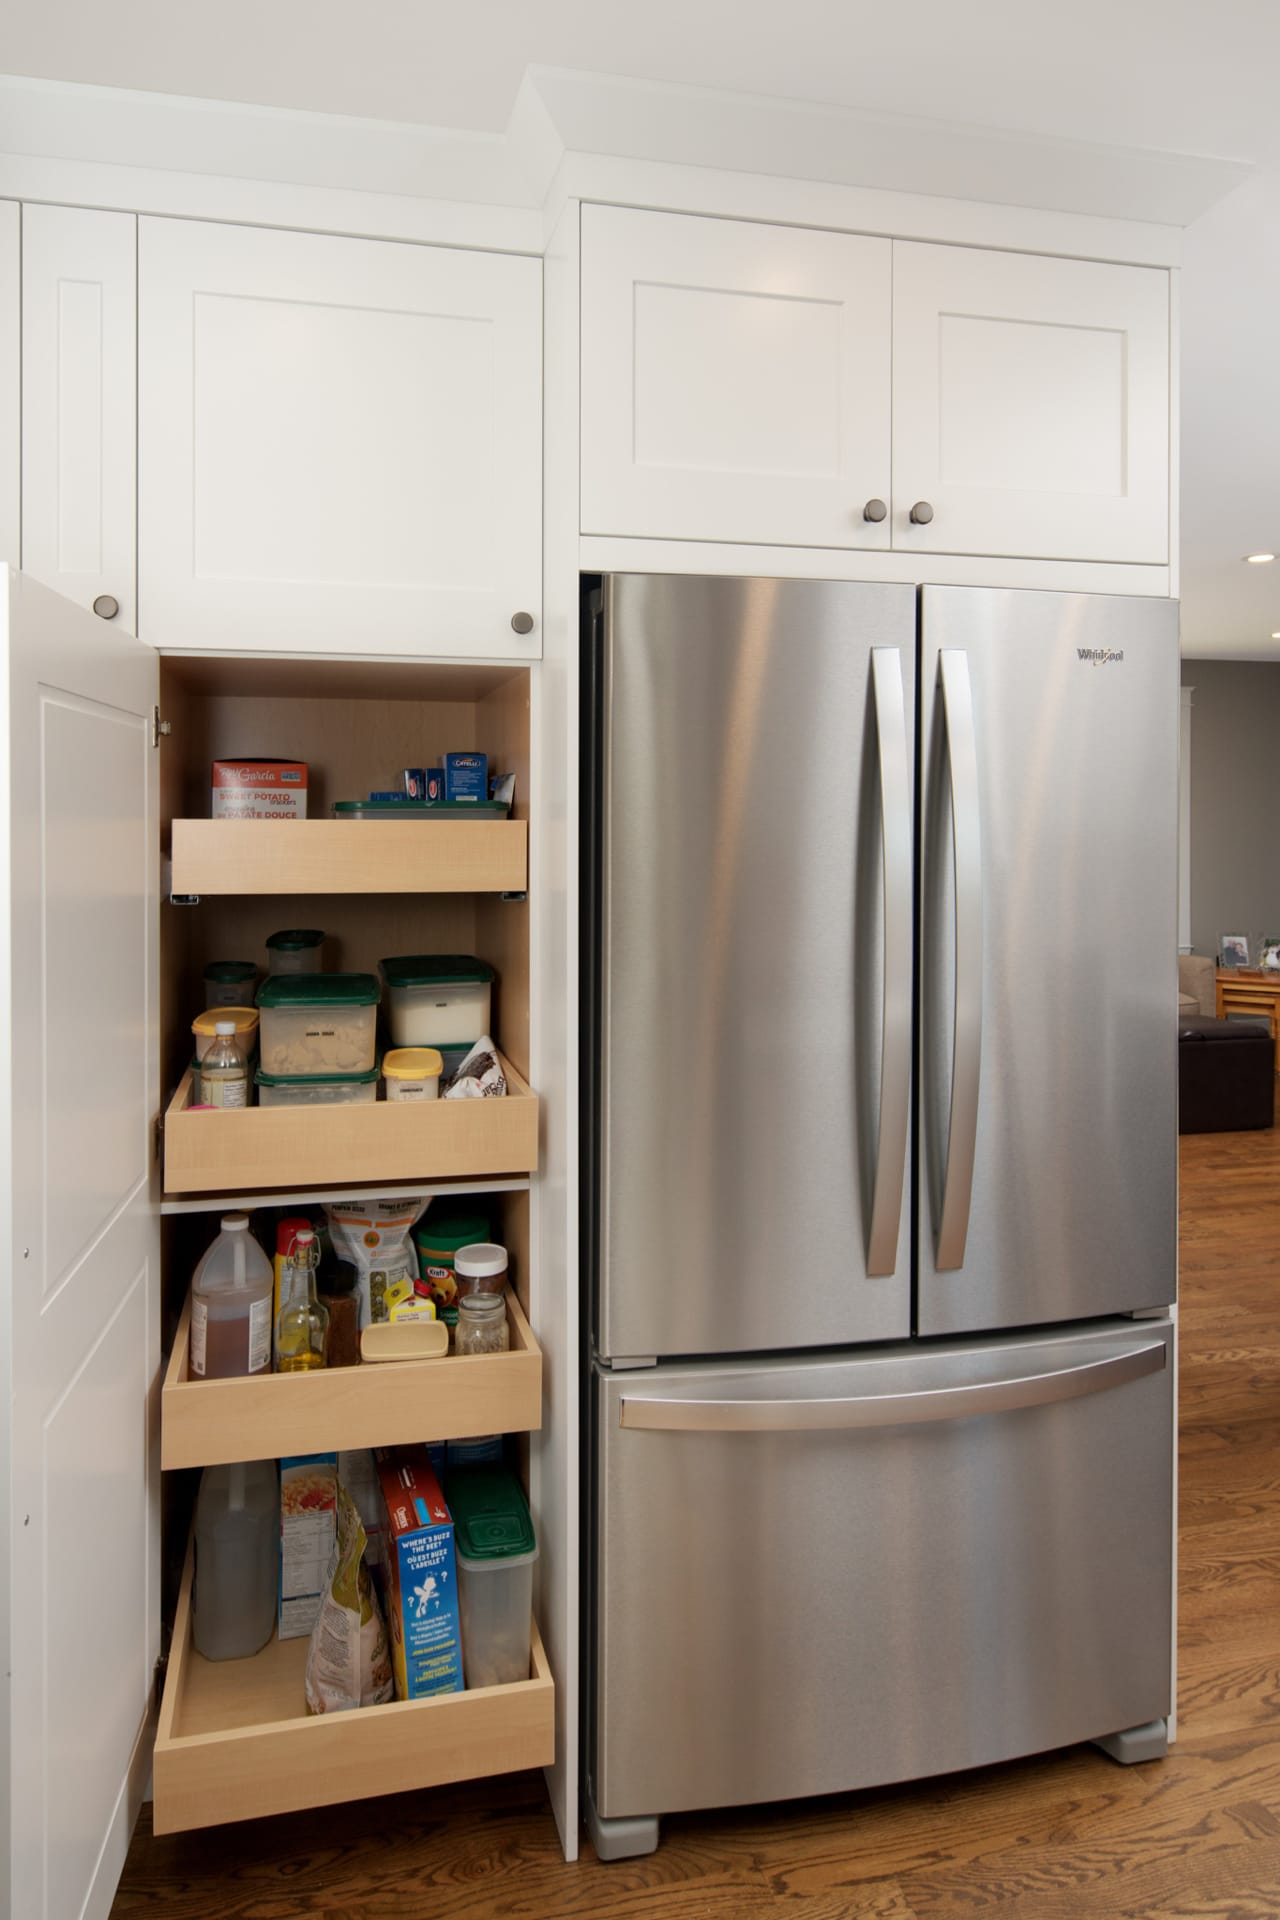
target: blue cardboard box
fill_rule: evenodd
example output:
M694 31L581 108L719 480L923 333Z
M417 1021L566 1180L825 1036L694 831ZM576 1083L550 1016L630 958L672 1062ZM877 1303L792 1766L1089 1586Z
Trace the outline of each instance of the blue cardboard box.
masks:
M424 1446L375 1450L386 1523L384 1541L387 1619L397 1700L409 1700L464 1690L452 1521Z
M445 801L450 802L486 802L488 798L488 768L487 755L476 753L447 753L444 757L445 781Z

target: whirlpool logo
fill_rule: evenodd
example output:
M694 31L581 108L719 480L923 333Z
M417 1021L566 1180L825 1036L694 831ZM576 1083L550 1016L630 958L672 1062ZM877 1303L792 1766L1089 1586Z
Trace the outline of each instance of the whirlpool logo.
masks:
M1093 665L1105 665L1123 662L1125 657L1123 649L1115 650L1108 648L1090 648L1078 647L1077 656L1080 661Z

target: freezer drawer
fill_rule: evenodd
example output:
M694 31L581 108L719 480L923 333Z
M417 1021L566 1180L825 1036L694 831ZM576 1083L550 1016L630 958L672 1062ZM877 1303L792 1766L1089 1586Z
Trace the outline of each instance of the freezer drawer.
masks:
M1106 1321L1060 1334L889 1348L870 1359L684 1365L595 1379L598 1458L592 1779L595 1810L607 1819L852 1789L990 1763L1095 1737L1165 1716L1170 1711L1172 1376L1170 1324Z

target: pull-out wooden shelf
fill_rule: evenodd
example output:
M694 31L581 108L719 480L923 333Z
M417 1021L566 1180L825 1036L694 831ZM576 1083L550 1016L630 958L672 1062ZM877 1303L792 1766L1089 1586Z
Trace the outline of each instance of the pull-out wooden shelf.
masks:
M221 1380L193 1379L189 1372L189 1300L183 1312L162 1389L161 1464L166 1470L303 1453L465 1438L493 1432L535 1431L541 1424L541 1353L515 1295L507 1293L511 1350L503 1354L357 1366L307 1374L269 1374Z
M207 1662L190 1642L194 1547L188 1550L154 1752L154 1832L167 1833L548 1765L554 1758L554 1685L535 1621L529 1679L515 1684L314 1717L306 1715L304 1685L307 1640L272 1641L252 1660Z
M171 831L172 892L190 895L241 895L522 892L527 889L527 823L522 821L448 818L402 821L173 819Z
M538 1099L506 1059L502 1060L509 1090L504 1098L300 1107L276 1106L227 1111L191 1110L191 1071L185 1073L164 1119L164 1189L167 1194L216 1192L273 1187L319 1187L534 1172L538 1162Z

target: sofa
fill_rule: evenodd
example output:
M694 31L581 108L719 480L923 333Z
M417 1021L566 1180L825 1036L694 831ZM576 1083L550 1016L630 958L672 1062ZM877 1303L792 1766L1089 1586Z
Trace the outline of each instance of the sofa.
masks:
M1211 1018L1216 1015L1216 963L1210 956L1178 954L1179 1013Z

